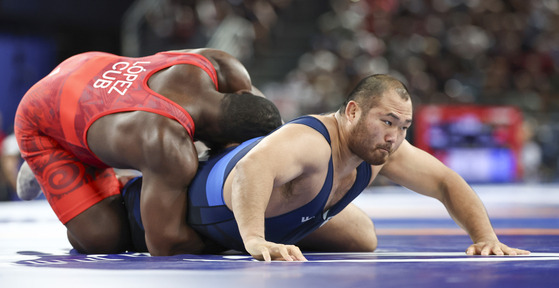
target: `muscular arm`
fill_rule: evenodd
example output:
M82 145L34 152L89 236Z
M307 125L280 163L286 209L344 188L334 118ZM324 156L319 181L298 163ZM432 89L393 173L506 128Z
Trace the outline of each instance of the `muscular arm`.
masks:
M199 48L197 49L188 49L178 50L178 52L186 52L200 54L210 61L216 70L218 81L218 91L222 93L235 93L241 91L248 91L257 96L266 97L259 89L252 85L251 79L249 73L241 62L233 56L223 51L210 48Z
M405 141L382 169L380 173L394 181L414 191L437 199L443 203L451 216L469 235L474 243L468 250L468 254L514 254L527 252L519 249L512 249L500 243L493 229L483 204L477 195L463 178L432 156Z
M243 64L233 56L225 52L220 50L204 48L202 49L191 50L191 52L198 53L210 60L215 67L218 78L218 84L219 92L226 93L234 93L243 90L253 91L253 88L249 74ZM255 92L259 92L256 88Z
M144 155L148 155L140 168L143 174L142 192L140 201L142 221L145 229L146 243L150 254L154 256L160 256L191 253L200 253L204 247L204 244L196 232L186 224L187 197L187 189L188 185L196 173L198 161L194 145L180 124L168 119L160 119L165 125L157 125L158 129L151 137L144 146Z
M256 258L268 261L273 260L305 260L299 249L292 245L283 245L266 241L264 226L267 209L279 204L273 202L279 195L272 195L272 190L299 177L306 177L313 172L315 165L320 166L320 160L315 159L316 153L320 158L321 145L326 146L325 152L326 164L322 165L326 167L329 156L329 147L325 141L316 135L308 136L310 128L297 125L290 125L279 130L266 138L236 165L233 176L231 196L231 204L243 241L248 252Z
M259 89L252 85L251 79L249 73L241 62L230 54L220 50L208 48L200 48L198 49L184 49L179 52L186 52L200 54L210 61L216 70L216 72L218 79L218 91L222 93L235 93L241 91L248 91L257 96L266 97Z

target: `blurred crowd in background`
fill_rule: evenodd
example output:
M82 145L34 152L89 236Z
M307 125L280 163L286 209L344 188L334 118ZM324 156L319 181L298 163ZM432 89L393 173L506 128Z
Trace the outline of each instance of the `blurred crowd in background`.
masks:
M333 109L340 103L342 97L363 76L374 73L388 73L399 76L407 85L415 99L415 105L430 104L463 104L516 105L525 113L523 158L525 181L555 181L557 177L559 130L559 1L445 0L423 1L395 1L373 0L356 2L332 0L332 10L317 18L320 33L312 37L312 48L299 58L298 66L287 74L284 80L264 88L265 94L281 103L285 115L293 116L304 113L317 113Z
M247 66L255 83L279 108L286 121L303 114L328 112L337 109L347 94L363 76L378 73L388 73L401 79L411 91L415 107L428 104L493 105L515 105L524 113L524 123L520 136L525 144L520 157L523 166L525 182L559 182L559 22L559 0L329 0L212 0L137 0L122 14L120 51L105 51L130 56L141 56L165 50L204 47L223 49L237 57ZM263 63L280 63L267 66Z
M559 1L447 0L421 1L408 0L398 1L377 0L357 1L332 0L332 10L316 19L321 33L312 37L312 49L300 57L299 65L286 78L283 86L311 86L314 102L304 103L295 100L293 104L302 108L296 114L321 111L338 105L340 96L345 94L362 76L372 73L393 73L402 77L419 103L469 103L518 105L530 115L548 112L559 111ZM307 92L303 89L294 93L279 93L297 95ZM313 95L321 95L320 100Z

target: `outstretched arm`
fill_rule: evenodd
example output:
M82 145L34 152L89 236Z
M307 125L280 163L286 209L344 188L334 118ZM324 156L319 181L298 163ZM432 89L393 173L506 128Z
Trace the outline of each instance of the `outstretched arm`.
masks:
M271 163L262 158L263 154L257 152L252 155L247 156L237 164L232 186L233 191L231 197L232 206L235 217L245 248L254 258L265 261L278 260L292 261L305 259L298 247L291 245L284 245L267 241L265 237L265 217L266 209L269 203L274 184L275 176L273 172L274 168L278 163Z
M478 254L483 255L493 254L498 255L507 255L528 254L529 252L524 250L511 248L500 242L493 229L484 206L478 196L462 177L443 164L434 157L405 141L382 169L380 173L394 181L416 192L433 197L442 202L453 219L468 233L474 244L467 249L466 253L470 255Z

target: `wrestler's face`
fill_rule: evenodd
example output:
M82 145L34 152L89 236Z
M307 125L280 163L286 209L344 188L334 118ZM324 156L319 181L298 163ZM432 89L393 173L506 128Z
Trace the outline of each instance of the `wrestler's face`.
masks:
M385 163L390 155L395 152L404 140L412 119L412 109L411 100L403 100L396 92L387 91L382 96L378 104L374 105L368 112L362 110L358 119L352 130L349 141L350 148L352 152L371 165L381 165Z

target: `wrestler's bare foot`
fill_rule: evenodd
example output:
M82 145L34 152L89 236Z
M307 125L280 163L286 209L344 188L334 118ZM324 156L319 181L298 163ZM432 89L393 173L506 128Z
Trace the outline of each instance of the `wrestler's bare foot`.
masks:
M25 200L32 200L38 197L42 193L41 188L38 183L36 179L27 162L24 162L20 168L18 173L17 180L17 194L20 199Z

